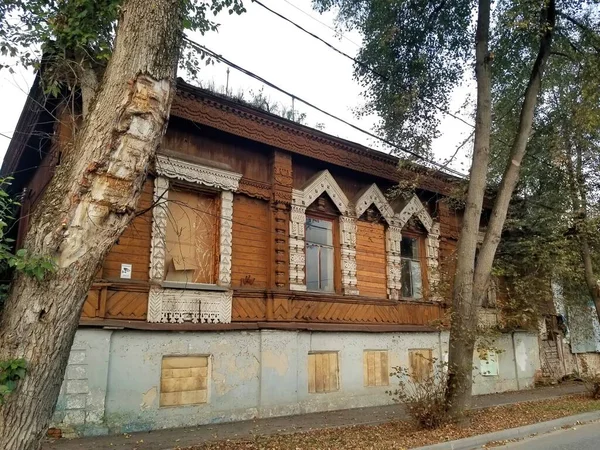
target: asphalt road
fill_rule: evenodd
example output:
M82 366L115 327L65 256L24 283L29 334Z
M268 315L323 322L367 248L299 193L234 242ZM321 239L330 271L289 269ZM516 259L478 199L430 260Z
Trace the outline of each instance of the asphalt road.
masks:
M595 422L588 424L575 426L564 430L560 430L530 438L522 441L497 448L497 450L501 449L510 450L579 450L596 450L600 449L600 422Z

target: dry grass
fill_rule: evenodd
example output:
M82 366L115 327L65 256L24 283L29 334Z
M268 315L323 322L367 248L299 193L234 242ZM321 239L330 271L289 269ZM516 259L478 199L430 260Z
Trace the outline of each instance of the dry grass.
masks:
M374 450L405 449L447 441L550 420L600 409L600 400L595 400L582 396L572 396L558 399L522 403L513 405L493 407L474 411L470 414L470 426L464 429L450 424L434 430L417 430L414 425L407 422L395 422L374 426L355 426L270 436L258 436L251 440L227 441L213 442L190 448L190 450L331 450L354 449Z

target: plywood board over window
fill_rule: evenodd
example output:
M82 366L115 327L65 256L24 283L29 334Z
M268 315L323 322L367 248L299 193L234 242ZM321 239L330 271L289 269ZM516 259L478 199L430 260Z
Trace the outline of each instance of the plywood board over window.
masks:
M308 354L308 389L309 393L322 393L335 391L339 390L339 369L338 352L313 352Z
M380 386L389 386L389 375L388 354L388 350L369 350L364 351L363 364L364 385L369 387Z
M165 260L166 274L165 280L179 282L216 284L217 262L218 208L218 199L215 194L196 191L188 191L177 188L169 191L168 214L166 232L166 256Z
M356 253L358 289L361 296L366 296L383 298L387 298L386 269L385 226L386 225L380 223L357 220L357 234Z
M411 349L409 352L409 356L410 374L415 381L420 382L425 381L433 375L433 364L432 349Z
M208 380L209 356L171 356L169 357L163 357L161 371L160 406L180 406L206 403L208 400Z

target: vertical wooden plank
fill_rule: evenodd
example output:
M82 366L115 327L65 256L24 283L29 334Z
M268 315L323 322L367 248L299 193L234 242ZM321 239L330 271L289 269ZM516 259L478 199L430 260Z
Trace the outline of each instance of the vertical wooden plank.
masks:
M388 355L388 351L381 351L380 353L380 357L381 375L382 385L387 386L389 385L389 378Z
M322 354L318 353L314 355L315 359L315 392L319 393L324 391L323 380L324 380L322 362L323 364Z
M330 391L335 391L339 390L339 363L338 358L339 356L337 352L333 352L329 354L329 364L330 372L329 376L330 382Z
M368 374L369 386L373 386L374 381L375 377L375 361L374 363L375 356L373 351L369 351L368 354L368 369L369 373Z
M321 353L320 356L322 360L323 380L323 392L327 392L331 391L331 383L332 381L330 375L330 366L329 362L330 362L328 353Z
M364 386L369 386L368 365L368 358L369 352L364 350L363 355L363 380Z
M377 352L373 352L374 360L374 377L373 381L375 386L381 386L382 384L381 371L381 363L380 354L383 352L378 351Z
M106 314L106 309L107 295L108 291L107 287L103 287L100 292L100 298L98 312L98 317L103 318L105 318Z
M308 389L309 393L315 393L316 391L316 354L308 354Z

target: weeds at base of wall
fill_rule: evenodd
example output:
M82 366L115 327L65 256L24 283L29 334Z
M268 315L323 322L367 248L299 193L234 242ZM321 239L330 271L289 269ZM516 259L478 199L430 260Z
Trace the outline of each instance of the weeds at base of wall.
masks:
M433 429L438 428L449 421L446 403L446 394L448 377L446 368L443 363L439 362L434 358L431 365L432 371L427 374L411 374L407 368L399 367L392 368L393 372L390 375L398 380L398 388L387 393L392 396L394 401L405 405L408 415L419 429Z

